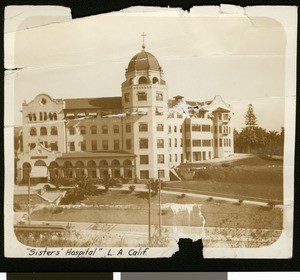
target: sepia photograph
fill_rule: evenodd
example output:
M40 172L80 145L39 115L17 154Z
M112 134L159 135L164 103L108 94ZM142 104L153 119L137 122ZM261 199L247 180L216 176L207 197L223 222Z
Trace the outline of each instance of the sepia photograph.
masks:
M293 233L293 182L296 81L295 77L297 16L294 8L286 6L281 16L279 7L245 9L224 4L223 10L196 7L188 13L178 9L149 8L133 7L122 11L72 20L71 11L66 7L28 6L9 6L5 12L5 168L5 248L7 257L93 258L98 257L143 258L169 256L177 252L180 239L202 242L204 258L264 258L291 257Z

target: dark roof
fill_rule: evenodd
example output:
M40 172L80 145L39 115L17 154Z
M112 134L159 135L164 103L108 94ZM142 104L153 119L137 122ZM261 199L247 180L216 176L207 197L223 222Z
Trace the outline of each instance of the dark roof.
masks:
M155 56L150 53L143 50L142 51L134 56L131 60L128 65L127 71L129 72L132 71L151 70L159 71L161 68Z
M64 99L65 103L65 109L117 109L121 109L122 107L122 98L121 96L119 97L111 97L91 98L82 98Z

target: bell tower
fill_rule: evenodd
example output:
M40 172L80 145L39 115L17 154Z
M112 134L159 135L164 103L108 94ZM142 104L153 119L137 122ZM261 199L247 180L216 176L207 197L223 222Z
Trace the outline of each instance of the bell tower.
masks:
M131 149L126 150L136 155L136 176L141 179L155 179L160 178L163 180L169 180L168 153L168 136L167 132L168 100L168 89L164 77L163 71L158 61L155 56L145 50L145 43L144 39L146 34L142 33L143 41L142 50L131 59L125 72L125 80L122 84L122 103L123 111L128 114L124 119L124 141L131 142ZM123 146L126 147L126 142Z

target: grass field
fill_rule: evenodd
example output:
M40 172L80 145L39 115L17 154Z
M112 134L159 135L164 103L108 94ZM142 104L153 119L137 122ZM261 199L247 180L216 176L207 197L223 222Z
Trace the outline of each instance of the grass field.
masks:
M281 160L274 160L255 157L248 158L224 163L207 164L206 169L196 171L193 181L189 181L167 182L165 188L169 190L174 190L200 193L207 194L217 193L218 195L244 199L268 201L270 200L283 201L283 165Z
M84 222L103 223L146 224L148 217L148 201L144 193L129 193L125 194L124 191L109 191L101 195L89 197L81 203L91 206L87 208L77 209L60 208L55 210L52 208L45 208L32 212L32 220L49 221ZM229 202L217 200L207 201L208 200L188 196L181 198L175 195L168 194L162 194L162 204L170 203L189 204L196 204L201 205L201 211L205 218L205 225L209 227L221 227L267 229L282 229L282 210L278 208L272 208L246 204L239 205ZM190 216L186 210L175 215L170 209L162 209L162 219L163 225L202 226L202 220L199 216L198 210L195 206ZM153 224L158 224L158 196L152 197L152 220Z

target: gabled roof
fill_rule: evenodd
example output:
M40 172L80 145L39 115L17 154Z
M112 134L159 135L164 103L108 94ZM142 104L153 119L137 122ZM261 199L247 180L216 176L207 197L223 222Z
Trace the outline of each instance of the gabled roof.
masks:
M122 98L121 96L119 97L111 97L91 98L82 98L64 99L65 103L65 110L84 109L121 109L122 107Z

